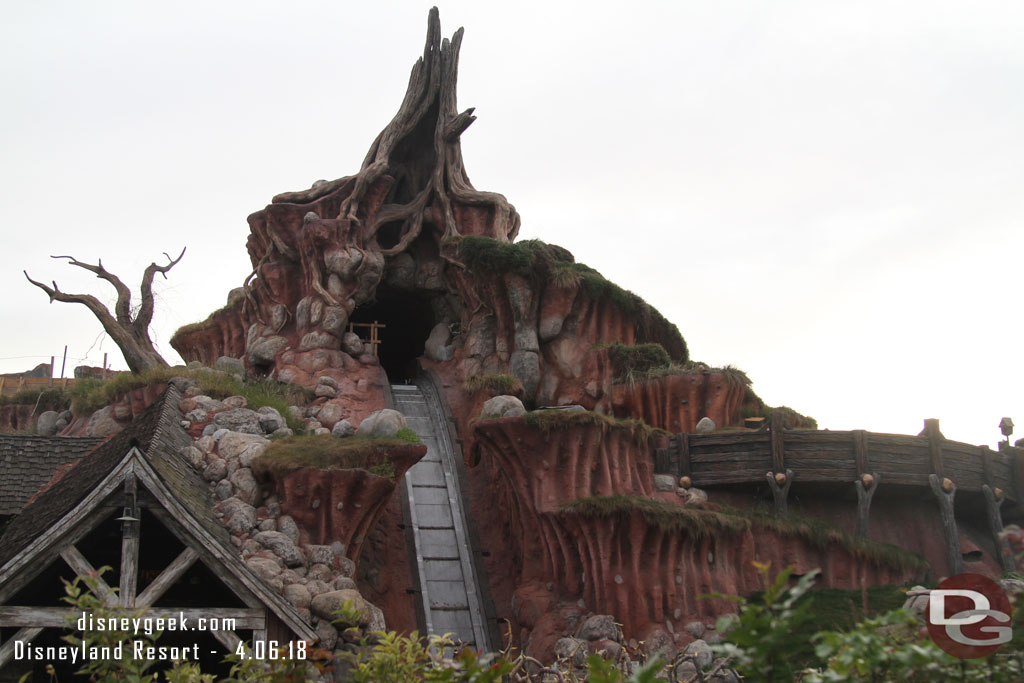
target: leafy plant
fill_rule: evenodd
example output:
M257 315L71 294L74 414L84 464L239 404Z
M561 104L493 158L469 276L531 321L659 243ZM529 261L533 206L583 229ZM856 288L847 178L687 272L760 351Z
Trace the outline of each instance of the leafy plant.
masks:
M714 593L707 597L729 600L739 606L738 614L719 618L717 625L718 632L726 634L726 642L711 646L714 651L731 660L733 666L744 675L746 681L796 681L796 674L807 660L807 644L793 638L793 632L809 620L810 601L799 600L811 589L820 570L814 570L801 577L793 587L787 585L796 567L790 566L783 570L772 580L770 576L770 564L755 562L755 566L767 585L760 601L754 602L742 597Z

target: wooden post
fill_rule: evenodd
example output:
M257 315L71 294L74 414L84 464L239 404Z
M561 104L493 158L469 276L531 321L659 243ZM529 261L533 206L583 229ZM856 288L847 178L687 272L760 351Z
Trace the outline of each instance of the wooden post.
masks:
M983 445L978 447L982 464L983 476L983 480L985 484L991 487L995 487L992 471L992 453L989 447Z
M857 491L858 501L856 535L866 538L869 538L869 517L871 501L880 481L880 476L876 473L864 473L854 482ZM863 431L860 436L863 437Z
M1005 499L1003 492L999 489L994 490L986 483L982 488L986 501L986 509L989 525L1004 572L1016 572L1016 563L1007 539L1001 537L1003 530L1000 507Z
M54 370L54 361L55 357L51 355L50 364L49 386L53 386Z
M781 472L785 471L784 445L784 429L782 412L775 411L770 414L769 422L769 426L771 437L771 449L773 468L776 472Z
M774 497L775 509L778 514L786 514L788 510L787 499L793 476L792 471L787 469L784 474L780 472L779 473L771 472L766 473L766 478Z
M689 434L685 433L679 435L679 472L680 476L688 476L692 477L692 473L689 438Z
M68 347L69 346L65 345L62 363L61 378L63 378L65 373ZM52 377L52 372L51 375Z
M140 531L139 509L137 503L137 482L134 474L129 474L125 479L125 505L123 515L126 519L122 519L122 547L119 596L121 608L133 608L135 604L138 575Z
M869 473L869 465L868 456L867 439L865 430L855 430L851 432L853 441L855 460L857 471L859 477Z
M944 438L939 429L939 419L924 419L924 429L921 434L928 438L932 472L940 478L944 477L944 471L941 447L941 442Z
M937 500L940 511L946 545L948 569L952 575L964 572L963 561L954 512L954 499L956 491L956 486L949 478L941 478L934 473L929 475L930 486Z
M672 469L669 460L669 448L659 448L655 450L655 465L654 472L657 474L672 474L678 476Z
M107 374L108 355L106 351L104 354L102 374L102 379L106 381L108 372Z

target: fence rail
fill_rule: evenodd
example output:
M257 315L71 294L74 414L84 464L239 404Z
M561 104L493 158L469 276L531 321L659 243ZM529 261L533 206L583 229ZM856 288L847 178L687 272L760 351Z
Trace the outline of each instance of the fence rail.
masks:
M845 483L856 487L858 504L858 533L866 536L871 498L880 485L918 486L934 494L942 514L950 570L963 571L954 515L954 496L957 491L983 494L990 527L998 549L1006 544L999 535L1003 528L1000 508L1005 501L1016 504L1018 512L1024 505L1024 449L1006 448L994 453L990 448L948 440L940 433L938 420L925 420L925 429L917 436L851 431L785 430L781 413L773 413L761 431L673 435L668 447L655 453L655 472L689 478L689 485L700 487L747 483L767 484L775 499L776 511L785 512L790 485L795 481L802 483ZM1005 564L1008 554L1000 558Z
M0 395L12 395L24 390L32 390L54 388L66 390L74 386L77 380L74 378L53 378L25 377L4 377L0 376Z

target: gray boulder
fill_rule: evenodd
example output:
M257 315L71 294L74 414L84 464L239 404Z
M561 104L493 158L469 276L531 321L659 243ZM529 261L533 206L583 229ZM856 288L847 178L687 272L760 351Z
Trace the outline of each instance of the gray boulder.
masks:
M348 332L343 335L341 343L341 348L343 351L351 356L359 356L363 351L363 343L359 335L353 332Z
M236 432L263 436L264 432L260 425L259 420L255 412L246 408L238 408L217 413L214 417L213 422L216 427Z
M432 329L425 343L424 352L426 356L430 359L441 362L448 361L452 359L454 355L454 347L448 344L451 336L449 328L446 323L441 322L435 325Z
M335 423L332 429L332 434L337 437L345 437L354 435L356 431L352 424L347 420L340 420Z
M304 558L302 554L293 542L283 533L276 531L261 531L254 536L255 540L282 559L287 566L292 567L298 566L304 564Z
M715 431L717 427L716 423L710 417L703 417L698 422L695 429L696 433L707 433Z
M699 639L691 642L684 650L685 654L695 655L697 664L702 670L707 669L714 659L714 654L710 647L704 640Z
M240 359L227 356L220 356L215 363L215 369L219 371L228 373L240 378L244 377L245 373L244 363Z
M257 409L257 419L261 428L264 432L269 434L273 433L277 430L287 426L285 419L276 409L270 406L264 406Z
M576 637L584 640L591 641L606 639L611 640L618 641L618 630L613 615L592 615L585 620L578 629Z
M654 486L656 491L676 492L677 487L677 479L675 476L667 474L654 474Z
M372 413L363 420L356 431L357 436L378 437L393 437L399 430L408 428L406 417L399 412L391 409L383 409Z
M93 437L105 437L118 432L122 430L122 425L115 420L113 416L113 410L111 406L107 406L93 413L86 426L86 435Z
M502 417L518 417L526 414L525 408L521 400L514 396L508 395L492 397L483 404L481 417L485 418Z
M42 436L53 436L58 432L57 423L60 418L58 412L52 411L46 411L40 414L37 420L36 433Z

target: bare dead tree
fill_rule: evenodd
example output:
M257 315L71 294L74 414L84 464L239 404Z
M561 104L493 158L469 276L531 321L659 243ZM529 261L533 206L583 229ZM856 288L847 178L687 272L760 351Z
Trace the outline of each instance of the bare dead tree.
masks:
M184 247L181 254L173 260L167 253L168 265L152 263L145 269L140 287L141 305L133 317L131 298L131 290L115 275L105 269L100 260L94 265L81 262L71 256L50 256L56 259L68 259L70 264L95 273L97 277L110 283L118 294L113 313L94 296L87 294L71 294L60 291L56 282L52 281L52 287L36 281L23 271L28 281L48 294L51 303L55 301L83 304L95 315L107 333L119 347L131 371L137 373L154 366L167 366L168 364L156 350L149 335L149 326L152 321L154 310L154 299L152 286L155 275L159 272L166 280L166 273L180 261L186 251Z

